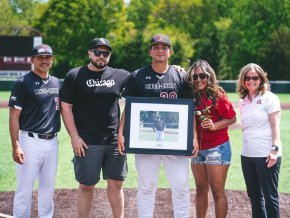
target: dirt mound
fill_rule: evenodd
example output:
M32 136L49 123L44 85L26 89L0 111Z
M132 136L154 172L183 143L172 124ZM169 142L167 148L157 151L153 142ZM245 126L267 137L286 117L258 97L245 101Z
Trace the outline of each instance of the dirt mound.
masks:
M76 217L76 190L61 189L55 191L55 208L54 217L57 218ZM249 201L245 192L239 191L226 190L229 206L228 217L244 218L251 217L251 210ZM156 197L154 216L156 218L169 218L173 217L173 213L171 197L171 193L169 189L158 189ZM93 208L91 217L102 218L107 218L112 217L111 210L107 198L105 189L97 189L95 193ZM137 217L136 196L136 189L124 189L125 201L125 217ZM0 192L0 213L12 215L12 209L14 192ZM280 194L280 206L281 218L290 217L290 194ZM190 217L195 217L195 190L191 190L191 200ZM33 194L32 217L37 217L37 194L35 191ZM208 213L207 211L207 217L214 217L214 204L210 193Z

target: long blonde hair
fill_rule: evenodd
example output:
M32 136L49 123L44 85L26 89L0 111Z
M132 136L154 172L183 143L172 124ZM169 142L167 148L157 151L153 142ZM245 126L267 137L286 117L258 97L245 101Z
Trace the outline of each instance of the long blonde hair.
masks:
M236 91L240 96L243 99L247 96L249 92L245 84L245 78L248 71L253 70L257 73L260 78L261 82L257 90L257 93L255 94L264 94L268 89L268 80L267 75L262 68L258 65L254 63L249 63L240 69L239 76L238 78Z

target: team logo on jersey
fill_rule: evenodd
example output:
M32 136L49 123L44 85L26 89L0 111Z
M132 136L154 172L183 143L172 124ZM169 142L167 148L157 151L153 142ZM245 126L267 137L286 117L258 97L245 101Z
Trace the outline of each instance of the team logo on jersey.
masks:
M40 89L34 89L34 91L35 95L39 95L50 94L57 94L59 93L59 89L57 88L44 88Z
M35 82L35 85L39 85L40 83L39 82Z
M15 96L11 96L10 100L12 101L16 101L17 99L17 97Z
M147 77L144 79L148 80L152 78L150 76L145 76Z
M86 81L86 85L89 87L97 87L102 86L113 87L111 86L115 85L115 81L113 80L98 80L90 79Z
M175 83L164 83L158 84L160 83L152 83L154 84L147 83L149 84L145 84L145 89L147 90L162 89L174 89L175 87Z
M258 101L257 99L257 104L262 104L262 100L260 98Z

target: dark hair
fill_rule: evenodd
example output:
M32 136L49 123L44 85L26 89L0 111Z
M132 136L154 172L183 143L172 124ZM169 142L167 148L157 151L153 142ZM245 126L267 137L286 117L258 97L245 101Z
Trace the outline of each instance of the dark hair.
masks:
M194 97L196 104L200 104L202 96L200 91L194 86L193 78L192 77L194 74L196 69L199 68L205 73L208 75L206 91L206 95L212 102L213 106L217 105L216 104L216 99L220 98L221 96L225 96L226 94L222 87L220 87L216 78L216 75L214 71L207 61L199 59L197 61L192 64L187 73L187 88L186 93L187 91L187 97ZM191 92L191 94L188 93L189 89Z

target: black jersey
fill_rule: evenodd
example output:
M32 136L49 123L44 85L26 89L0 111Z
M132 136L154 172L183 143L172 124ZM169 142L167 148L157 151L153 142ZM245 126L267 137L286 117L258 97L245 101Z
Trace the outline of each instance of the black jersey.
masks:
M42 134L47 133L57 133L60 129L60 118L59 95L60 83L58 79L50 75L46 80L43 79L36 74L31 72L22 77L18 78L14 84L12 90L8 106L21 110L19 120L20 130L29 131Z
M122 90L129 75L130 75L128 71L106 67L104 71L100 72L90 71L87 66L71 69L67 74L60 92L60 100L73 105L72 111L74 116L74 120L79 134L87 144L117 144L117 131L119 124L120 111L118 101Z
M165 127L165 125L164 121L160 120L155 120L154 124L153 125L153 130L156 131L154 130L160 131L164 131Z
M168 69L165 74L160 74L154 71L150 64L144 67L133 72L128 80L125 91L124 96L152 97L175 98L183 98L184 96L185 79L186 73L177 71L173 67L169 65Z

